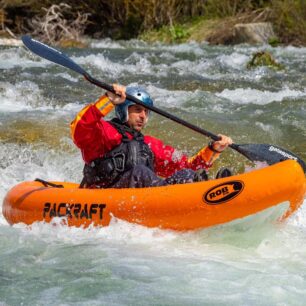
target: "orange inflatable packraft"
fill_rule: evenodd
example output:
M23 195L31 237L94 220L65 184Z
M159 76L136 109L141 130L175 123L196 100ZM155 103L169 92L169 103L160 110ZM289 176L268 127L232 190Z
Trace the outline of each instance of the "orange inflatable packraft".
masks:
M69 226L88 226L92 224L100 226L107 226L113 216L126 221L149 227L178 230L193 230L225 223L257 213L274 206L284 203L288 203L288 208L282 218L286 218L296 211L303 202L306 190L305 176L299 164L291 159L278 164L243 174L204 182L147 188L111 189L78 189L79 184L62 182L51 182L59 186L53 187L37 181L23 182L12 188L6 195L3 205L3 215L10 224L22 222L28 224L38 221L50 222L54 217L62 217Z

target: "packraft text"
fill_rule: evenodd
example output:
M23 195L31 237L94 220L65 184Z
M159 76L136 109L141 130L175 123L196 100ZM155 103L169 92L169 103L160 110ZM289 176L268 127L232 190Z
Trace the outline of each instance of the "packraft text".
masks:
M45 202L43 210L43 218L50 217L48 218L57 217L64 217L81 219L83 218L87 219L91 219L96 214L101 221L103 217L103 211L107 204L100 204L96 203L88 204L82 204L78 203L74 204L64 203L57 203Z

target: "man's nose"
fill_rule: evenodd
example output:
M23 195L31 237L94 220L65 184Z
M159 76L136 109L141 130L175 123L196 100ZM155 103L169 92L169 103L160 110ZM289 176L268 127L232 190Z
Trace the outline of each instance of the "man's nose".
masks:
M142 118L146 118L146 110L142 110L140 113L140 115Z

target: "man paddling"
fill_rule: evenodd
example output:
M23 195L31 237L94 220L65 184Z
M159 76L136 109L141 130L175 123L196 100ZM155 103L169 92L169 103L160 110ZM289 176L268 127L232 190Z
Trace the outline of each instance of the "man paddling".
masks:
M190 183L207 179L206 170L210 168L216 159L232 142L231 138L220 134L221 140L212 142L190 158L170 146L166 145L159 139L141 133L149 119L150 111L144 107L136 104L126 98L126 93L138 99L148 106L153 106L153 101L148 93L142 87L127 87L113 84L116 94L108 92L94 103L87 106L75 117L71 124L71 130L73 141L81 150L85 164L83 172L84 176L81 187L98 188L125 188L134 187L138 188L145 187L163 186L171 184ZM104 120L105 116L115 108L116 118L109 121ZM229 169L222 169L216 177L224 177L230 175Z

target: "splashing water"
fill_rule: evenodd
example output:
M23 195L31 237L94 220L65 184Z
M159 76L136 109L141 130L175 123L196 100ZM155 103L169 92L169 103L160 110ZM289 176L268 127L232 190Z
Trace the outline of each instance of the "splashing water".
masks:
M28 226L21 224L9 226L0 212L0 304L9 305L226 305L268 305L304 305L306 293L305 271L306 267L306 212L304 204L299 211L285 223L275 223L260 215L245 221L194 232L179 233L157 229L150 229L114 219L108 228L68 228L57 219L50 224L38 223ZM266 68L246 69L246 62L258 48L244 46L224 47L193 43L179 45L147 44L141 41L117 42L104 40L93 41L90 48L81 50L73 49L65 51L76 61L97 78L110 83L117 81L124 84L141 84L147 88L158 106L186 120L216 133L228 134L238 143L273 143L291 150L306 159L305 59L306 48L268 48L286 68L283 72L275 72ZM70 138L69 123L78 111L101 95L103 91L87 83L78 75L30 54L21 47L1 47L0 52L0 98L0 203L10 188L20 182L38 177L48 180L80 182L82 174L82 158ZM145 131L192 155L208 142L204 137L154 114ZM243 157L228 149L211 171L216 172L222 163L239 172L255 170ZM280 211L268 211L271 218ZM255 169L267 166L257 163Z

